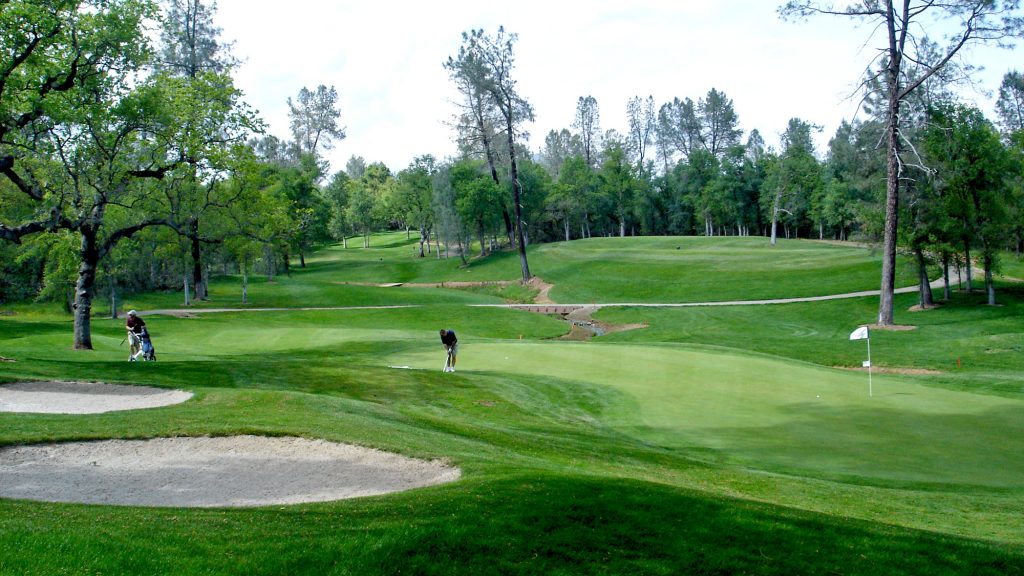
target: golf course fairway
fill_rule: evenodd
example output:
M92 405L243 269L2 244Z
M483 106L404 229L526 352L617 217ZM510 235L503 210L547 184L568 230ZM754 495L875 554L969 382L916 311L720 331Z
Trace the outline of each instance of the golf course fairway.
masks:
M873 383L860 367L867 343L847 340L851 330L876 318L878 297L848 294L878 289L879 257L858 245L785 240L769 250L763 238L605 238L530 246L531 260L555 303L655 303L602 307L588 318L605 333L582 342L562 339L571 329L564 316L521 311L509 305L540 301L541 287L518 283L515 253L503 252L470 260L415 257L416 240L400 231L374 235L370 248L325 247L287 275L248 278L248 302L241 302L240 276L211 278L210 298L183 309L179 291L126 294L116 319L98 307L92 318L92 350L71 350L72 317L55 303L21 302L0 307L0 383L115 383L191 394L181 404L92 414L0 412L0 448L13 449L114 442L128 446L217 438L326 442L366 448L459 469L458 480L389 494L287 505L199 508L0 499L0 575L13 574L495 574L703 574L1024 575L1024 283L999 283L1000 306L986 306L981 291L954 290L939 308L916 312L917 294L896 294L896 330L872 330ZM138 309L153 336L158 362L127 362L124 311ZM439 328L456 330L460 346L456 373L444 373ZM841 299L782 304L706 306L699 303L835 295ZM88 475L100 462L91 457L67 464ZM915 280L901 265L899 287Z

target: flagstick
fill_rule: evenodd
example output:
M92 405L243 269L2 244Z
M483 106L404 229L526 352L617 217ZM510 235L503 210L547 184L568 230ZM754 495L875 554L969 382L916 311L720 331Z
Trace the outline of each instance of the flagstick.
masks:
M868 368L869 378L869 397L873 397L872 380L872 367L870 349L870 339L868 336L867 341Z

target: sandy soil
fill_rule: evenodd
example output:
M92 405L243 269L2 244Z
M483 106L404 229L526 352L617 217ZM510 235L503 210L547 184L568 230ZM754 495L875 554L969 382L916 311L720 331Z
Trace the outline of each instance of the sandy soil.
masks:
M237 436L233 437L183 437L142 440L115 440L7 447L0 450L0 497L43 501L169 507L239 507L326 501L394 492L457 480L461 471L440 461L422 461L363 447L292 437Z
M565 319L570 323L571 328L569 333L560 337L559 340L586 341L597 335L647 328L649 326L644 323L614 324L592 320L592 315L599 309L594 306L588 306L575 309L565 315Z
M80 382L50 382L19 382L0 386L0 412L18 412L60 414L93 414L124 410L159 407L181 403L191 398L193 393L177 390L169 390L150 387Z
M917 375L940 375L944 372L932 369L914 368L886 367L874 366L870 369L873 373L882 374ZM868 372L868 368L864 367L835 366L835 368L846 370L862 372Z

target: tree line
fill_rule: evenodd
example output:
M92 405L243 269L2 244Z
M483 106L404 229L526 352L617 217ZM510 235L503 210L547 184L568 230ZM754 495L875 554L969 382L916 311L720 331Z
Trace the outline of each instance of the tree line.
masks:
M824 151L815 149L816 126L808 119L792 118L774 147L755 129L744 135L733 100L718 89L661 103L638 95L625 103L628 127L603 130L599 104L592 95L578 98L573 125L548 133L538 151L529 149L526 128L534 111L515 83L515 33L468 30L457 53L441 64L461 97L452 124L459 153L443 160L426 153L398 171L355 155L333 175L322 154L345 136L335 87L322 85L287 100L292 140L266 135L258 115L245 104L230 75L238 62L213 23L216 2L168 0L161 6L147 0L16 0L0 4L3 50L0 70L0 302L29 298L63 301L75 317L75 348L91 348L90 321L94 299L109 297L114 315L120 293L156 289L180 289L186 302L207 297L206 284L212 272L238 274L244 303L250 274L286 274L315 247L334 242L369 246L372 231L389 229L418 234L417 256L468 259L508 248L518 253L523 281L531 277L526 248L531 243L626 235L762 235L773 245L778 237L894 242L914 256L922 279L922 304L929 305L928 266L982 264L990 303L996 302L992 278L1001 250L1023 248L1024 80L1019 72L1007 73L1000 88L996 124L957 98L952 80L970 70L950 57L971 41L1001 39L1020 31L981 26L1006 18L998 4L980 2L943 3L941 10L973 8L961 40L943 48L923 37L883 54L864 77L864 118L841 124ZM889 3L865 2L839 14L893 23L892 31L909 30L922 12L901 12ZM790 2L780 10L789 17L828 13L809 3ZM160 38L151 42L144 27L158 22ZM885 273L879 322L886 324Z

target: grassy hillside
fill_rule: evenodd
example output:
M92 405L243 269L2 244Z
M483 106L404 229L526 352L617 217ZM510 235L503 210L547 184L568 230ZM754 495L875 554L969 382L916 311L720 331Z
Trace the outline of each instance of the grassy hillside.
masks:
M550 295L557 301L571 303L608 302L696 302L801 297L879 289L880 257L868 249L802 240L783 240L773 249L764 238L641 237L637 238L600 238L534 246L529 251L532 272L555 286ZM404 286L381 288L377 284L514 281L520 278L518 255L508 252L472 259L466 267L454 253L450 258L417 258L418 242L402 233L374 235L370 248L332 246L308 258L306 268L293 267L290 275L276 275L271 283L262 274L249 277L249 307L305 307L484 302L482 295L464 291L447 292ZM210 300L196 307L241 306L241 278L218 277L210 284ZM123 306L148 309L179 307L183 302L180 292L134 296ZM896 284L909 287L917 281L913 270L902 259ZM97 302L99 311L107 307L107 302Z
M424 458L445 457L463 469L457 483L392 495L316 504L238 509L154 509L0 500L0 573L367 574L727 574L1024 574L1024 431L1022 295L1012 284L1000 286L1001 308L981 306L976 295L960 295L940 309L911 314L912 294L898 298L897 321L916 330L872 333L872 355L878 368L916 368L916 374L874 374L872 398L867 396L867 374L833 367L859 365L865 343L847 341L848 332L877 313L876 298L768 306L604 309L601 322L645 322L650 326L581 343L556 340L569 326L555 317L465 304L501 302L490 294L438 288L385 288L341 283L514 279L516 263L503 254L460 269L455 260L417 259L402 234L374 236L372 250L332 248L314 255L308 269L253 286L253 306L416 305L397 309L203 313L187 318L148 316L160 362L125 363L122 320L94 319L94 352L70 352L70 316L19 305L0 317L0 357L0 381L55 378L145 384L194 390L195 399L173 407L83 416L0 413L0 445L86 439L239 434L294 435L360 444ZM763 253L754 239L661 239L605 239L535 247L530 267L551 283L556 300L643 301L650 298L753 299L872 289L877 258L865 249L796 241ZM458 373L445 374L436 330L456 328L462 345ZM237 278L214 281L209 307L226 306L236 297ZM178 294L146 294L128 304L141 309L177 306ZM668 281L675 275L698 287L684 290Z

